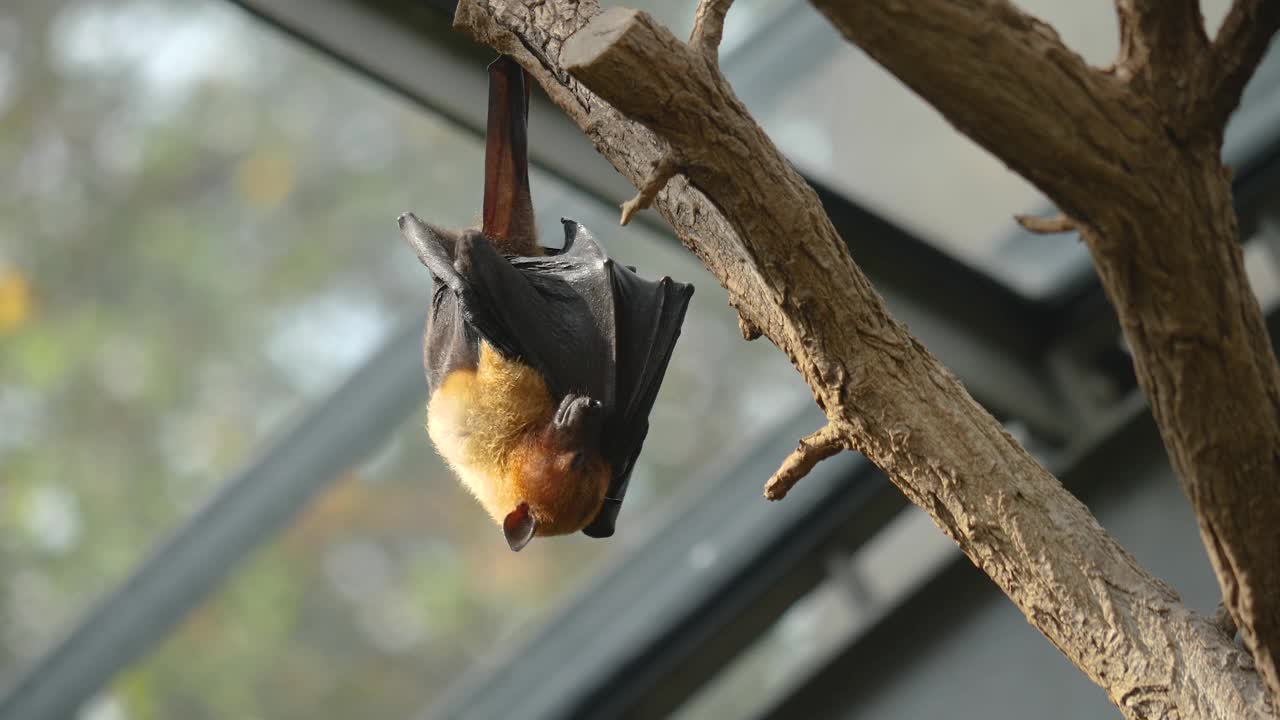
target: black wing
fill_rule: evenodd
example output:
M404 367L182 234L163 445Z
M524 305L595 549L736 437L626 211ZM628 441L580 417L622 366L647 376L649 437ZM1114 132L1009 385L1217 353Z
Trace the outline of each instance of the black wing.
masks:
M615 311L612 332L614 342L616 407L607 415L603 435L603 451L614 472L604 505L598 515L582 532L592 537L608 537L612 535L633 468L648 431L648 418L661 385L693 291L692 285L675 282L666 277L654 281L641 278L631 268L607 261ZM603 252L583 227L572 221L564 221L566 230L566 254L597 253L603 258Z
M694 287L665 278L655 281L640 278L632 269L613 262L583 226L565 219L565 248L543 257L502 257L478 231L464 231L455 238L407 214L401 218L402 233L437 280L427 351L428 379L434 389L447 373L461 366L474 367L478 337L506 357L522 361L542 373L555 404L566 394L586 395L602 402L605 420L600 449L614 472L603 508L583 532L592 537L612 536L629 478L648 431L648 420L682 324Z
M481 233L469 229L455 236L428 225L409 213L400 220L402 234L437 280L428 334L426 363L432 392L449 372L460 367L476 367L477 339L483 339L503 356L523 362L541 373L556 404L566 394L586 395L602 402L607 417L614 404L615 355L613 337L614 299L608 260L596 246L594 256L586 246L583 253L531 258L501 256Z

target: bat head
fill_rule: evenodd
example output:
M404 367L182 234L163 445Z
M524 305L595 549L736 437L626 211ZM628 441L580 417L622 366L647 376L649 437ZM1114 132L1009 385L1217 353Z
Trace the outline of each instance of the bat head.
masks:
M601 403L586 396L565 396L548 424L531 437L514 464L512 482L521 501L503 520L504 533L512 550L520 550L534 535L557 535L571 533L583 528L599 513L612 475L598 448L599 432L603 423Z

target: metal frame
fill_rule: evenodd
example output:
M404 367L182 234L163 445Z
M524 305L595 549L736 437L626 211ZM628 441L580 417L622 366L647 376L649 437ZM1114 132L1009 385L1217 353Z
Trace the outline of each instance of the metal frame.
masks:
M852 549L876 532L906 501L862 459L849 455L823 463L783 505L762 504L752 477L764 478L795 440L821 421L813 412L779 425L770 439L681 511L658 538L603 575L495 671L463 681L435 710L442 717L572 717L661 716L679 705L825 576L825 557L831 548ZM831 218L893 310L996 414L1021 421L1069 454L1047 454L1052 466L1067 474L1088 456L1080 450L1115 434L1115 422L1142 407L1116 348L1114 319L1087 265L1055 298L1031 300L816 183ZM36 720L66 717L205 597L242 557L286 523L303 503L341 471L368 455L422 400L417 326L405 329L342 387L279 440L151 556L0 700L0 716ZM232 0L253 13L477 134L483 126L483 67L491 54L449 33L450 0L308 0ZM593 197L612 204L632 192L569 122L539 97L532 114L533 163ZM1279 166L1271 93L1258 102L1257 121L1242 117L1230 152L1259 161L1241 166L1237 191L1242 200L1257 196ZM1110 378L1120 402L1073 404L1075 378L1100 373ZM724 62L729 76L754 73L747 53ZM1095 433L1081 440L1082 419Z
M29 669L0 700L0 718L18 720L54 720L70 717L123 667L161 639L247 555L291 520L307 501L345 471L376 452L406 418L426 400L420 361L421 324L415 322L404 328L346 382L221 488L215 497L141 563L132 575L93 607L66 637Z

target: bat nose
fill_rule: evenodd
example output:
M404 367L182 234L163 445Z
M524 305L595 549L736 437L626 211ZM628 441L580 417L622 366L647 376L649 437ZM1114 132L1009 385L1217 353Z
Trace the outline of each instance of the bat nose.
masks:
M398 225L402 230L411 220L415 220L417 219L412 212L406 212L399 215L398 220Z

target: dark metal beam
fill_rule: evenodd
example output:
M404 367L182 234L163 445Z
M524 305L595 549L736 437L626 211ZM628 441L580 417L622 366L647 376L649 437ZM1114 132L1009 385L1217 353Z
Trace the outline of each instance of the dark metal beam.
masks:
M343 472L374 453L425 399L420 350L421 324L415 321L404 328L342 386L316 406L299 424L263 449L262 455L222 487L215 496L106 597L99 601L66 637L24 673L0 701L0 717L9 720L61 720L71 717L121 669L142 655L209 594L242 559L292 519L307 501Z
M960 555L933 577L914 590L875 624L853 634L811 673L803 677L773 699L754 716L756 720L788 720L792 718L827 716L836 708L853 706L864 693L870 693L896 673L902 672L911 659L941 639L948 628L962 622L977 609L994 599L1004 598L997 587L965 557ZM1099 436L1097 442L1066 462L1058 477L1087 503L1093 490L1124 479L1117 471L1116 457L1131 457L1135 448L1150 448L1160 457L1160 438L1145 405L1139 402L1117 417L1118 428Z

